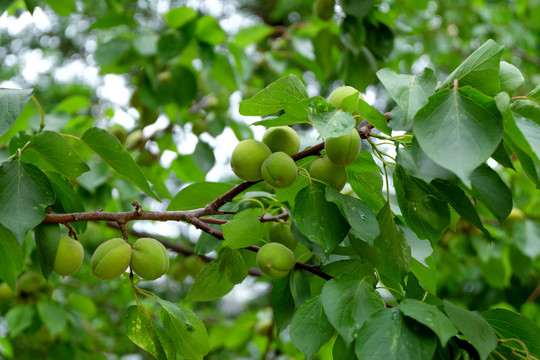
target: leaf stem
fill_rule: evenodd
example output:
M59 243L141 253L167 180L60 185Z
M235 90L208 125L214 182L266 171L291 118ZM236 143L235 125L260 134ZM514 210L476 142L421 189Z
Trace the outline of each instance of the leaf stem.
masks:
M40 113L41 118L40 125L38 132L38 134L42 132L45 126L44 116L44 112L39 102L35 96L32 96L31 98L32 100L36 105L37 106Z

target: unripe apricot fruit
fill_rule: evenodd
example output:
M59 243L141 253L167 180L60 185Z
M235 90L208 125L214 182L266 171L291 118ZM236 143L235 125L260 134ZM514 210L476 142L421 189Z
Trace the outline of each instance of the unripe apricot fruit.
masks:
M294 129L288 126L279 126L275 127L272 127L266 130L265 134L263 135L262 142L269 147L272 152L283 152L290 156L297 153L300 147L300 140L298 135Z
M343 86L335 89L328 97L327 102L333 105L338 109L342 109L342 104L344 99L357 93L356 103L359 99L364 100L363 96L361 94L358 90L353 87L349 86ZM358 103L353 112L352 111L353 115L359 115L358 108ZM356 118L356 126L358 126L362 120L361 118Z
M269 238L270 242L274 242L283 244L291 250L294 251L298 245L298 241L292 233L289 225L279 222L274 222L271 226L269 232Z
M233 172L240 178L247 181L257 181L262 179L261 168L263 162L273 153L264 143L251 139L240 141L233 151L230 162Z
M294 255L290 249L279 243L269 243L262 246L257 253L256 260L257 266L263 273L272 278L277 279L285 277L295 265L295 260Z
M142 278L148 280L154 280L166 273L169 267L169 258L165 247L158 241L152 238L139 238L135 243L133 249L130 266L133 271Z
M100 244L96 249L92 257L91 262L92 273L97 277L103 280L111 280L123 274L129 265L131 260L132 251L131 247L127 242L120 238L114 238Z
M346 171L344 167L339 167L335 165L329 160L327 156L316 159L312 164L310 170L310 177L323 181L337 189L339 191L341 191L346 183L347 177Z
M84 250L80 242L73 239L67 236L61 236L59 241L56 255L53 266L53 270L61 276L66 276L75 273L80 267L84 258Z
M296 179L298 169L295 162L290 156L283 152L275 152L268 157L263 163L261 169L262 177L267 184L274 188L284 188L290 186Z
M344 167L355 161L360 151L361 145L361 139L357 130L353 129L350 133L339 137L328 138L325 143L326 154L331 162L335 165Z

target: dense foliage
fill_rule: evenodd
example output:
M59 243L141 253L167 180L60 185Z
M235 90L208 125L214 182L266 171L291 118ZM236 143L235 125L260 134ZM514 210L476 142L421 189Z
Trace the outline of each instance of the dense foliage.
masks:
M457 1L446 4L424 1L237 1L228 3L155 1L20 0L0 3L0 76L0 88L0 358L107 359L133 354L139 358L176 359L304 358L327 359L540 359L540 178L540 93L537 51L540 2ZM262 138L264 131L290 125L300 136L300 152L280 155L288 165L259 164L253 181L239 181L228 164L238 141ZM310 168L337 143L338 152L330 155L339 186ZM342 84L363 92L331 99L327 96ZM283 187L277 183L281 167L296 169ZM356 144L361 137L360 151L342 152L344 142ZM283 245L272 245L256 256L265 243L283 238Z

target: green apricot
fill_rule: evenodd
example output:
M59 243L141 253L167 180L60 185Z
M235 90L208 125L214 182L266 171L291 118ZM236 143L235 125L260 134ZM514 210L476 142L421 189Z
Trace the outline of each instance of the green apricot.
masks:
M295 181L298 170L295 162L290 156L283 152L275 152L268 157L263 163L261 169L262 177L268 185L274 188L284 188L290 186Z
M61 236L53 266L53 270L58 274L62 276L67 276L76 272L80 267L84 258L84 249L80 242L73 239L67 236Z
M7 283L3 282L0 285L0 301L10 301L16 298L16 293L11 289Z
M17 281L16 288L18 293L27 293L27 294L36 292L40 290L44 285L44 280L41 276L34 272L26 272L19 276Z
M148 280L154 280L166 273L169 267L169 257L165 247L158 241L152 238L140 238L134 243L130 266L133 271L142 278Z
M97 277L103 280L110 280L122 275L130 264L132 252L131 246L124 240L120 238L114 238L104 242L96 248L91 260L92 273Z
M349 134L338 137L335 137L326 139L325 146L326 154L331 162L335 165L343 167L348 165L355 161L360 151L361 145L361 139L357 130L353 129Z
M334 14L334 12L335 0L315 0L314 4L313 5L313 12L316 16L322 20L327 21L331 19Z
M276 127L272 127L266 130L265 134L263 135L262 142L269 147L272 152L283 152L290 156L297 153L300 147L300 140L298 135L296 131L292 128L288 126L278 126Z
M240 178L247 181L257 181L262 179L261 168L263 163L272 153L270 149L263 143L253 139L249 139L240 142L233 151L230 162L233 172Z
M353 115L359 115L358 106L358 100L365 100L361 94L358 90L353 87L349 86L343 86L335 89L328 97L327 102L333 105L338 109L343 109L342 105L344 99L357 93L356 106L352 112ZM360 124L363 118L356 118L356 127Z
M198 256L194 255L186 258L184 263L189 275L190 275L194 278L198 275L201 270L205 267L206 263Z
M257 253L256 260L257 266L263 273L272 278L277 279L285 277L295 265L295 257L291 250L284 245L279 243L269 243L262 246Z
M290 229L290 225L280 222L274 222L271 226L269 232L269 238L270 242L280 243L284 245L293 251L295 250L298 244L298 241L292 233Z
M312 164L310 170L310 177L320 180L329 184L335 188L339 191L341 191L345 185L347 179L347 175L346 171L344 167L339 167L335 165L329 160L327 156L316 159Z

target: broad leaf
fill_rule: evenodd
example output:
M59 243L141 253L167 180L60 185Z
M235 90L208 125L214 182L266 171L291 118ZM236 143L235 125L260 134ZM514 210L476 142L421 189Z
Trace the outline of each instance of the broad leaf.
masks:
M181 308L171 302L168 301L157 297L157 301L161 306L164 311L168 313L168 317L169 316L187 325L188 327L192 325L187 318L185 313L183 312Z
M326 187L326 199L335 203L338 207L343 215L348 221L351 227L351 229L357 236L371 245L373 245L373 241L380 233L378 224L375 215L370 207L366 205L363 201L355 197L343 195L334 188L332 187Z
M334 332L334 329L328 320L323 309L320 297L316 296L306 301L296 312L291 322L290 333L291 339L294 345L304 353L307 359L309 359L318 352L322 345L329 341Z
M454 185L447 181L436 179L430 183L438 192L440 196L450 204L459 215L485 233L489 237L490 235L483 225L476 210L472 204L470 199L460 187L456 185Z
M444 347L452 336L457 335L458 331L456 328L444 313L439 310L438 307L413 299L405 299L400 305L399 307L401 311L405 316L410 317L430 328L438 336L441 343Z
M157 200L160 201L156 194L152 191L145 176L131 156L122 146L118 139L112 134L103 129L94 127L87 130L82 136L82 140L115 171L118 175L132 183L148 195Z
M422 149L418 143L418 142L415 136L408 147L399 147L397 150L397 163L405 168L409 174L430 183L435 178L452 180L457 177L450 171L434 162Z
M289 324L294 314L296 306L295 298L291 290L294 285L294 276L293 278L290 272L286 277L274 280L272 288L272 307L277 335L280 334Z
M376 212L380 210L384 205L385 201L382 195L382 190L383 182L380 169L373 159L371 154L367 151L362 151L354 162L350 165L346 167L348 181L356 194L363 201Z
M497 346L497 338L493 330L486 321L477 313L463 309L445 300L444 301L444 310L450 319L457 328L473 346L478 351L481 360L487 359L489 355Z
M489 323L496 333L499 338L506 339L520 339L525 345L529 353L536 358L540 358L540 342L537 340L540 339L540 327L527 318L521 315L505 309L493 309L484 312L481 314L485 320ZM518 353L521 353L524 357L525 355L523 347L517 342L510 341L505 344L512 348Z
M0 226L0 265L0 279L6 282L13 291L15 291L16 285L16 279L22 270L24 263L24 257L23 250L16 238L8 229L1 225Z
M499 75L500 63L503 47L490 39L477 49L454 70L445 80L440 87L442 89L453 85L456 78L460 86L469 85L477 89L488 95L494 95L500 90Z
M61 234L59 224L43 223L34 228L34 234L36 243L37 253L41 267L42 273L47 280L53 269L58 247L60 236Z
M191 325L187 325L162 307L159 312L160 319L163 324L164 331L171 339L176 351L178 357L193 360L202 360L209 351L209 343L207 331L203 323L195 313L189 309L181 306L180 310L185 314L187 319Z
M308 99L308 95L305 86L297 76L293 75L288 75L275 81L249 99L241 102L239 107L239 111L242 115L253 116L262 116L271 114L284 109L288 105L296 103Z
M211 202L231 189L232 185L224 183L198 182L189 185L176 194L168 206L167 210L190 210L204 207Z
M259 244L264 241L264 234L262 224L257 216L252 214L233 219L225 224L222 225L224 239L226 240L230 248L235 249L245 248L246 247Z
M348 346L353 342L359 330L363 324L372 314L385 307L384 303L379 294L375 291L371 282L352 275L344 274L327 282L324 286L320 297L326 316L335 329L337 330Z
M48 300L42 300L37 303L37 311L42 321L46 325L50 332L51 336L55 336L61 333L66 329L68 317L67 319L66 311L56 303Z
M355 345L355 352L358 359L367 360L378 360L382 359L389 360L427 360L432 359L436 346L434 335L418 325L411 322L407 322L398 307L382 309L370 317L363 325L358 334Z
M425 153L438 164L454 172L468 186L470 185L469 176L472 171L489 158L499 144L503 134L503 130L501 117L493 99L470 87L443 90L430 97L428 104L418 111L414 123L414 129L418 142Z
M0 168L0 223L10 230L22 244L26 233L41 222L46 215L48 206L54 203L55 196L48 179L38 168L33 165L17 161L4 163Z
M387 118L372 106L367 103L361 99L358 99L358 112L359 116L375 126L375 128L384 133L390 135L392 130L388 127L387 122ZM343 99L342 106L346 100L347 99Z
M434 93L436 88L437 82L434 72L427 67L422 74L416 75L398 75L393 69L382 69L377 72L377 76L392 98L400 107L404 115L402 124L399 125L404 128L411 124L418 110L428 103L428 97Z
M29 100L32 97L33 89L8 89L0 88L0 136L7 132L21 113Z
M343 240L349 231L350 226L341 214L335 204L327 201L325 197L325 188L317 185L311 185L301 190L298 194L295 201L295 207L293 213L293 217L300 231L306 236L308 240L319 245L323 251L328 256Z
M31 305L23 305L21 306L15 306L8 310L4 317L9 329L9 337L14 338L29 327L32 323L35 313L35 307Z
M397 166L394 172L394 183L397 199L403 216L408 226L420 239L429 239L433 246L442 236L442 232L448 227L450 220L450 215L446 201L439 199L434 188L422 180L408 175L402 166Z
M479 167L471 174L470 179L472 186L472 194L475 198L483 203L495 216L501 223L508 216L513 207L512 194L510 190L495 171L485 164L484 164Z
M425 290L431 294L436 295L437 291L437 273L436 264L432 257L428 257L424 260L425 264L422 263L415 258L411 258L410 269L411 273L415 276L418 282L423 286ZM408 287L406 291L409 291ZM409 278L411 275L409 273Z
M518 68L513 65L508 63L504 61L501 61L500 64L499 74L501 91L503 91L511 95L523 84L524 78L522 74Z
M56 132L48 131L44 131L30 140L30 144L28 150L37 153L40 159L56 170L58 172L70 178L76 178L83 173L90 170L88 166L81 159L65 139L65 138Z
M356 121L353 116L349 113L338 110L332 105L324 101L320 100L318 101L313 101L310 105L308 115L309 120L318 132L322 138L339 137L348 134L353 130L356 124Z
M220 271L219 261L217 260L208 264L200 271L190 289L186 299L192 301L209 301L218 299L230 292L233 288L234 284L230 282L225 274Z
M127 310L127 314L124 320L124 324L128 338L134 343L149 353L158 360L168 359L158 335L159 331L163 332L163 329L160 329L144 311L135 306L130 306Z
M391 209L389 204L386 204L377 215L377 219L381 231L379 237L376 238L374 244L380 250L381 258L377 267L385 284L396 289L399 288L402 277L406 275L409 271L411 252L411 248L407 243L401 230L397 228Z

